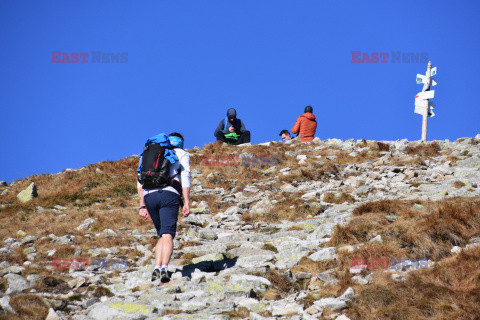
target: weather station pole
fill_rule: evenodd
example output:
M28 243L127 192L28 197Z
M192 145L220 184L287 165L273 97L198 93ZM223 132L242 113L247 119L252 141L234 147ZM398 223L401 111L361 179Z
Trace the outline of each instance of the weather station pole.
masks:
M434 90L430 90L430 86L434 86L438 83L432 77L438 72L436 67L432 69L432 64L430 60L428 63L427 70L425 76L418 74L416 78L417 84L424 84L422 91L418 93L415 97L415 113L423 115L421 141L427 141L427 130L428 118L434 116L433 109L436 106L428 100L434 98Z

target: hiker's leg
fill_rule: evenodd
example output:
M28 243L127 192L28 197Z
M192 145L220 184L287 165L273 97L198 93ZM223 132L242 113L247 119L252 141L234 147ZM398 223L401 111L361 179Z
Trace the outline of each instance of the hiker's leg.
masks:
M217 139L217 141L226 142L227 142L225 137L223 133L221 132L217 132L215 135L215 136Z
M168 265L173 251L173 239L172 235L168 234L163 234L161 240L161 264L159 265Z
M168 191L162 191L158 191L161 198L160 218L162 222L160 231L161 237L159 243L159 247L160 259L161 265L168 265L171 255L173 251L173 239L176 233L176 225L177 223L180 200L179 196L176 193Z
M155 266L161 266L162 264L162 250L163 244L162 246L163 240L162 242L163 237L159 237L161 238L157 241L157 243L155 247Z
M236 145L247 143L251 142L250 141L250 131L247 131L243 132L237 141Z
M161 200L159 192L153 192L145 195L144 197L146 206L149 213L150 218L151 218L157 232L157 235L161 237L157 242L155 249L155 265L160 265L161 257L161 240L162 240L160 231L161 229L160 208Z

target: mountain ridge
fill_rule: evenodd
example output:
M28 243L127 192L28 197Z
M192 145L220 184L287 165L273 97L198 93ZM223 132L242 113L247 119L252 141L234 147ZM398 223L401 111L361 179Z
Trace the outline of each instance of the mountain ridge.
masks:
M25 178L0 188L0 221L7 226L0 231L2 263L0 267L1 308L9 318L44 319L48 316L72 319L184 319L356 319L430 317L468 318L475 314L480 286L474 262L480 255L480 188L480 140L480 136L452 141L425 142L318 139L308 143L289 143L269 142L258 145L231 146L217 143L187 150L191 154L192 180L192 213L187 219L179 219L179 234L175 241L171 283L159 286L150 282L155 235L151 222L140 219L135 209L138 205L135 182L138 159L134 156L114 161L105 161L77 169ZM18 201L17 194L34 181L39 195L24 203ZM87 270L69 269L74 259L86 262ZM53 259L69 262L68 268L58 268ZM102 266L91 263L95 259L108 262ZM27 304L38 306L33 313L26 308ZM432 301L432 306L425 312L425 301Z

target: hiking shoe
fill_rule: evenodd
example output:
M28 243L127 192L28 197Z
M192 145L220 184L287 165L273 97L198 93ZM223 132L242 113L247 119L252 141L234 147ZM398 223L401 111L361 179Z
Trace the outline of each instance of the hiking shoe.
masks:
M168 270L162 269L161 272L161 282L163 283L168 282L170 281L170 277L167 271Z
M153 271L151 280L152 282L160 278L161 278L161 273L159 269L154 269L154 271Z

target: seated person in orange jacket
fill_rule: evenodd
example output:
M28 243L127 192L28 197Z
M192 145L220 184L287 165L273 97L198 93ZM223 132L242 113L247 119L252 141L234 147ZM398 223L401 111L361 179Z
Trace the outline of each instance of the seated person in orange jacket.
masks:
M314 136L316 131L317 123L315 119L315 115L313 115L313 108L310 106L306 106L304 110L304 114L300 115L297 119L294 126L291 131L294 134L298 134L301 138L301 142L308 142L314 139Z

